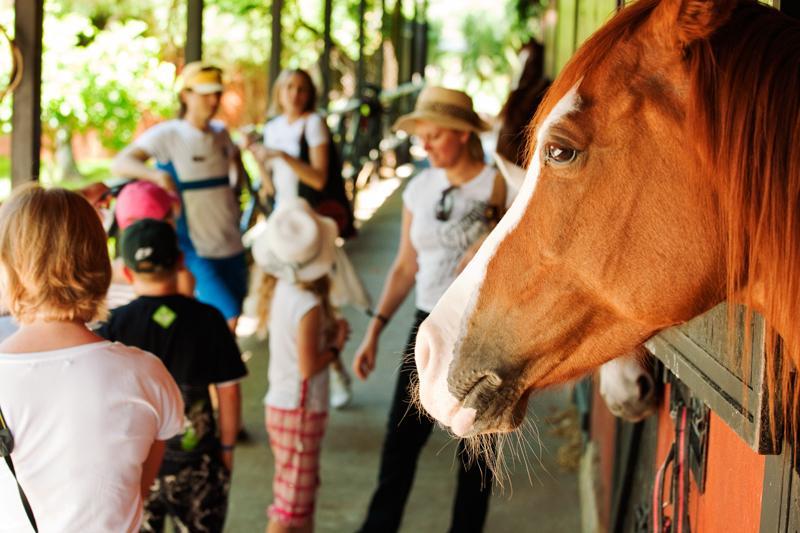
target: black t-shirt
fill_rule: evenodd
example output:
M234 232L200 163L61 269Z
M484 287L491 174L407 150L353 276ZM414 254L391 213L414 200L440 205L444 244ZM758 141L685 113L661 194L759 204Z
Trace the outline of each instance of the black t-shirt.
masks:
M176 436L168 441L164 462L191 460L203 454L218 450L219 445L208 386L241 379L247 372L236 343L222 314L213 307L181 295L158 296L142 296L127 305L113 310L108 320L96 332L107 339L143 349L156 355L161 359L181 389L185 406L186 427L184 433Z

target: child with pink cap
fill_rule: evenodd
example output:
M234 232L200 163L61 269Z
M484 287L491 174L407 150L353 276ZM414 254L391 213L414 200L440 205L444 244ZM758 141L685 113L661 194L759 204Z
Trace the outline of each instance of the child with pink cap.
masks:
M180 208L180 201L177 195L149 181L139 180L130 183L124 186L118 195L114 207L115 217L120 233L134 222L145 218L168 221L174 226L174 218ZM136 297L132 287L123 274L123 264L120 258L113 261L113 277L107 300L108 308L112 309L127 304ZM178 293L187 296L193 296L195 283L193 275L185 268L181 267L178 272Z
M173 216L179 209L180 201L177 195L164 189L157 184L147 181L135 181L123 187L117 198L115 209L115 217L120 230L124 229L134 222L144 218L150 218L158 220L171 220Z

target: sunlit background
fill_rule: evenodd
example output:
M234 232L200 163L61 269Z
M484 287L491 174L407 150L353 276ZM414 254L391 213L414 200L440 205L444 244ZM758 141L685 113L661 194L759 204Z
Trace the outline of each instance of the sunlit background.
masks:
M186 27L186 1L163 0L46 0L45 7L42 79L42 156L41 181L74 187L111 177L108 169L111 157L141 131L156 122L174 116L176 110L175 75L183 61ZM465 89L473 96L478 110L489 118L498 112L518 65L516 50L537 32L538 3L530 0L431 0L427 10L429 46L425 82ZM267 76L270 53L270 3L254 0L206 0L204 9L203 58L224 67L228 83L220 116L233 129L265 121L269 102ZM283 32L282 66L307 68L320 83L318 62L322 51L322 0L285 0L282 18ZM343 106L355 94L358 53L358 0L334 1L332 36L334 48L331 58L331 109ZM367 81L390 89L398 85L397 63L393 61L391 19L398 16L396 0L385 0L386 12L382 18L379 1L370 0L365 18L365 68ZM0 198L10 191L10 164L11 96L0 103ZM12 70L8 42L0 37L0 83L6 83ZM0 24L13 36L13 0L0 0ZM401 2L405 18L414 17L415 1ZM372 208L370 204L357 206L361 216ZM527 15L521 16L520 6L527 6ZM380 187L381 195L387 192L389 185Z

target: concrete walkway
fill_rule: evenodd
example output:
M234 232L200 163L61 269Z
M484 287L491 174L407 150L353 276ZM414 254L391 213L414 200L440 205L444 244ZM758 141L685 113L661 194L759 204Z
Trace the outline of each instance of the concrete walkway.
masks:
M344 410L332 410L323 449L321 486L316 517L316 532L349 533L357 529L364 516L375 482L390 399L394 388L395 374L413 315L413 298L409 298L391 322L381 339L381 350L376 370L367 382L355 383L353 404ZM538 437L528 436L529 449L525 452L528 468L519 460L507 460L511 478L503 490L495 487L485 531L490 533L555 532L577 532L580 528L576 474L562 471L556 463L556 453L563 440L552 435L552 427L545 419L568 404L565 391L553 391L534 398L529 409L529 421L538 428ZM267 352L265 342L252 338L239 339L242 349L253 353L248 365L250 375L244 383L244 422L252 440L237 447L231 501L226 531L237 533L262 532L266 523L264 508L271 499L272 462L263 422L262 400L267 382ZM437 428L419 461L415 484L407 506L402 531L410 533L448 532L456 475L454 456L456 441ZM401 204L398 190L362 229L359 238L347 245L350 256L376 300L397 247ZM348 309L345 313L353 329L351 340L343 355L348 367L366 326L367 317Z

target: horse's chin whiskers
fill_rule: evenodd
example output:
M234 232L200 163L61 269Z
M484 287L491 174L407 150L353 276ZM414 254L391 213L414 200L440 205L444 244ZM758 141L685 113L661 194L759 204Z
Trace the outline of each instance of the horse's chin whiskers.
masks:
M480 458L485 465L486 470L482 472L484 483L488 482L490 472L494 487L504 494L507 487L513 493L510 474L512 466L521 463L525 468L530 484L535 477L541 484L541 479L527 456L532 454L537 464L545 470L541 455L542 444L537 427L525 416L519 426L513 429L514 418L503 417L502 425L508 431L496 433L480 433L467 437L458 437L448 427L442 427L453 436L437 451L438 455L455 442L463 440L463 452L467 455L460 459L470 466ZM520 386L512 387L506 385L501 388L498 398L478 414L476 422L482 420L500 420L503 413L513 412L518 402L527 396L527 391ZM406 414L410 411L412 406L418 410L420 416L429 416L421 404L419 379L415 372L410 382L409 389L411 404ZM539 453L532 443L533 438L539 443Z
M520 426L512 431L504 433L481 434L464 438L468 465L477 459L482 458L487 468L492 474L495 487L504 493L506 485L513 494L513 488L510 478L511 466L521 463L524 465L529 481L532 485L534 476L542 485L542 480L536 473L536 469L531 467L528 457L529 453L532 454L539 466L545 473L550 474L542 461L543 446L538 427L526 418ZM535 450L532 440L538 442L539 452ZM512 465L509 465L509 457Z
M543 462L543 456L546 449L541 439L541 432L540 432L537 424L527 421L526 419L526 423L523 427L523 440L528 450L533 454L543 471L549 474L549 472ZM530 437L535 440L538 445L538 453L534 448L533 443L524 438L525 436L525 429L530 433ZM539 478L540 483L543 481Z

